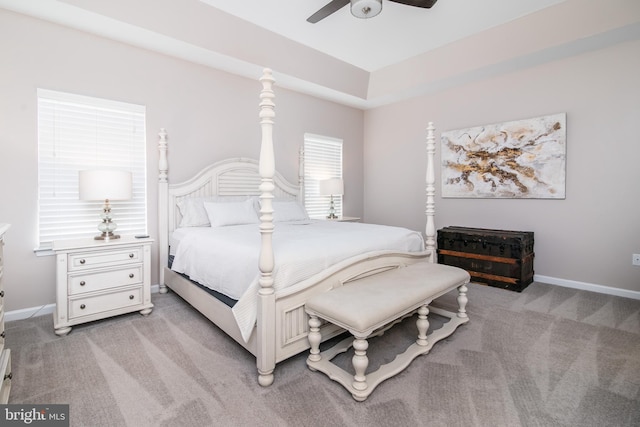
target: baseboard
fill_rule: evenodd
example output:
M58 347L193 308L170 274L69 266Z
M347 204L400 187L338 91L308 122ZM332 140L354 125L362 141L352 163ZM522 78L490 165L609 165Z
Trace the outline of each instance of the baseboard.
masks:
M570 280L538 275L534 275L534 281L554 285L605 294L613 295L623 297L640 300L640 292L594 284ZM21 320L37 316L52 314L55 309L55 304L49 304L42 306L10 311L5 313L5 321L10 321ZM150 286L151 293L159 293L159 284Z
M56 304L54 303L36 307L9 311L5 313L4 319L6 322L25 319L38 316L47 315L51 315L54 313ZM159 293L159 285L151 285L150 289L151 293Z
M640 292L618 288L595 284L545 276L538 275L534 275L534 281L554 285L582 290L599 293L613 295L633 299L640 300Z
M56 303L41 306L23 309L8 311L5 314L4 322L8 322L17 320L21 320L44 315L51 315L55 310Z

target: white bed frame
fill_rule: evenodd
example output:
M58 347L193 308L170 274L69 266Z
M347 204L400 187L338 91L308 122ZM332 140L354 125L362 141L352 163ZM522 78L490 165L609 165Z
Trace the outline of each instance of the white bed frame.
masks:
M418 253L384 251L358 256L338 264L302 282L275 293L273 287L274 256L271 237L274 232L272 201L273 197L303 200L303 167L301 159L299 176L300 182L296 185L286 181L275 169L272 130L275 116L272 70L265 69L260 79L262 86L259 118L262 130L260 161L244 158L234 158L218 162L204 169L191 179L179 184L168 184L167 133L163 128L159 134L159 266L160 292L165 293L170 288L256 357L259 385L270 386L274 379L274 370L277 363L308 349L308 318L304 310L304 303L309 297L369 275L421 261L435 262L435 184L434 165L435 143L433 124L429 123L427 130L426 217L426 251ZM261 245L259 268L261 273L256 326L247 342L243 339L230 307L168 268L169 237L179 224L180 214L176 205L181 199L215 195L259 195L261 200L260 221ZM329 339L343 331L328 322L321 327L322 339Z

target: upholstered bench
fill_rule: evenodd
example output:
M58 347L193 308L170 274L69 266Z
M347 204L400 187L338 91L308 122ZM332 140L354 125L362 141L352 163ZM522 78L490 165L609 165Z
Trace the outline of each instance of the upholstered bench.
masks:
M360 279L315 296L306 302L305 309L309 316L309 341L311 349L306 363L310 369L321 371L344 386L358 402L365 400L378 384L402 371L419 355L427 353L435 343L451 335L459 325L469 321L466 313L468 273L460 268L426 262L420 262L408 266L387 271ZM391 362L381 366L374 372L367 374L368 360L367 354L368 338L379 335L404 318L413 314L417 310L418 315L417 324L417 340ZM355 339L349 338L322 352L318 349L322 338L319 330L321 323L320 318L349 331ZM456 288L458 289L458 311L455 313L429 306L432 300ZM348 350L351 345L354 349L353 364L354 376L330 361L336 356ZM450 319L440 328L427 335L429 326L428 315L430 311Z

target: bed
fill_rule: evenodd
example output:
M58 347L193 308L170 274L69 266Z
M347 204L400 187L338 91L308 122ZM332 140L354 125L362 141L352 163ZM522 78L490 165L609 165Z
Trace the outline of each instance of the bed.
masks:
M276 364L309 348L308 336L308 318L304 310L305 301L310 297L370 275L424 261L435 262L435 185L434 164L435 142L433 125L429 122L426 141L426 218L425 237L419 232L420 246L416 246L414 234L397 229L409 239L384 248L377 243L364 242L352 252L346 251L336 258L333 254L319 262L310 261L317 251L304 252L300 249L297 260L287 236L294 236L316 227L327 233L343 233L335 227L351 227L363 235L379 233L370 228L379 226L308 220L284 215L293 204L301 204L304 191L304 164L300 153L299 182L295 184L287 181L275 168L272 133L275 111L272 71L266 68L261 78L260 107L259 115L262 132L259 160L244 158L233 158L214 163L183 183L169 184L167 155L168 137L164 128L159 132L159 222L160 292L164 293L171 289L256 357L259 384L266 387L273 383ZM238 237L227 252L234 253L236 247L247 246L250 254L234 263L242 265L257 265L245 271L254 271L255 279L237 277L241 281L248 282L244 291L229 290L224 284L237 278L231 271L220 274L223 287L220 292L194 283L189 276L204 277L195 261L188 261L184 253L197 251L190 243L201 243L196 259L218 259L221 250L212 248L214 242L231 230L243 230L246 242ZM233 205L235 209L252 205L256 211L256 220L221 228L203 226L185 227L185 204L196 205L199 210L201 202L205 204L207 214ZM344 331L327 322L321 326L322 339L329 339ZM319 264L321 268L309 269L309 264ZM304 274L300 273L299 263L303 265ZM335 243L335 236L325 240ZM226 261L217 265L234 264Z

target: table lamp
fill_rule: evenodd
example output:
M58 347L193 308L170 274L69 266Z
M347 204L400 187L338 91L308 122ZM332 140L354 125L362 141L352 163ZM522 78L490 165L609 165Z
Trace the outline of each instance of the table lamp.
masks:
M333 197L337 195L343 195L344 191L344 184L342 178L330 178L332 179L321 180L319 183L319 191L321 195L331 195L329 214L326 219L336 219L338 218L335 213L334 201Z
M104 201L103 211L101 215L102 221L98 226L98 230L102 233L93 238L97 240L103 240L118 239L120 236L113 233L118 226L112 219L110 201L115 200L127 200L132 198L132 176L131 172L116 170L85 170L79 172L79 196L80 200L89 200L93 201L97 200Z

